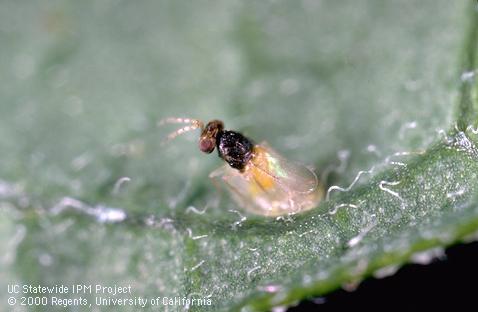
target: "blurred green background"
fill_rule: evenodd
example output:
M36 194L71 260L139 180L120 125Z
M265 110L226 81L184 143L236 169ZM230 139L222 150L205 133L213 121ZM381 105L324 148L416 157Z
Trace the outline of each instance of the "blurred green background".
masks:
M290 241L288 233L301 232L301 227L249 216L243 234L237 234L233 223L239 219L235 204L225 197L215 206L218 195L206 175L222 164L218 157L202 155L196 148L197 133L189 134L161 147L161 140L173 128L157 128L157 120L171 116L224 120L226 128L238 130L259 142L264 140L287 157L317 167L320 173L329 173L327 183L347 187L360 171L376 167L376 171L398 172L400 165L390 166L391 154L422 151L440 139L439 130L447 131L455 120L466 35L471 15L468 1L412 1L386 2L378 0L342 1L53 1L0 1L0 248L1 306L6 301L6 283L132 283L137 295L185 296L197 291L220 299L214 308L238 307L257 294L259 287L291 275L285 294L294 291L294 285L305 285L300 271L305 262L314 267L316 257L333 260L341 257L345 242L357 232L344 230L336 242ZM152 218L153 226L123 224L106 226L80 212L51 213L51 209L64 197L73 197L91 208L100 206L117 208L136 219ZM115 183L124 176L132 179L114 193ZM200 216L185 211L190 205L207 212ZM352 224L354 229L368 226L366 221ZM249 252L255 248L264 248L258 257ZM394 156L393 161L408 162L408 157ZM231 260L228 272L220 258ZM245 273L257 267L256 279ZM208 229L208 222L219 222L218 228ZM313 283L320 269L308 274ZM186 270L202 262L200 270ZM204 239L190 239L196 235L209 235ZM238 246L250 248L247 256ZM290 246L300 246L299 252Z

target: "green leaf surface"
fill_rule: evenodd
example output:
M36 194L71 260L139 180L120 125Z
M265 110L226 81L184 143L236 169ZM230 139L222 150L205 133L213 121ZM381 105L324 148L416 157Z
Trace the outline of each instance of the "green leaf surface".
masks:
M474 1L359 1L144 1L49 1L37 2L1 1L0 6L0 193L0 289L7 289L7 284L73 284L132 285L132 297L210 297L213 306L168 306L168 310L265 310L278 306L289 306L305 298L324 295L340 287L351 288L369 275L386 276L408 261L424 263L441 254L442 249L451 244L476 238L478 227L478 156L477 143L478 91L475 77L478 42L478 11ZM157 128L157 120L170 116L223 119L227 128L238 130L257 141L266 141L288 158L316 166L329 195L317 208L302 214L275 219L250 215L214 188L207 174L222 164L218 157L202 155L196 148L197 133L181 137L163 147L161 141L171 128ZM1 291L0 302L3 306L10 294ZM85 296L94 304L95 294ZM122 309L136 311L137 307L127 306ZM95 308L117 310L114 306Z

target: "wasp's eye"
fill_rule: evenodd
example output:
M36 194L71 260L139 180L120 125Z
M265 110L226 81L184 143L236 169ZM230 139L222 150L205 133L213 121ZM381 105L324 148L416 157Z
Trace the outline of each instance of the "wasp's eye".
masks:
M199 144L199 148L202 152L207 153L211 153L215 148L215 140L210 138L203 138L205 139L200 139Z

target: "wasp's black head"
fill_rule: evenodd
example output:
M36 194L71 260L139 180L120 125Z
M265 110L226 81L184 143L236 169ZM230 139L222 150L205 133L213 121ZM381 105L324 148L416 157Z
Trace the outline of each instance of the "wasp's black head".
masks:
M206 125L202 131L199 141L199 148L202 152L207 153L211 153L215 148L217 144L218 138L223 131L224 126L222 121L217 120L213 120Z

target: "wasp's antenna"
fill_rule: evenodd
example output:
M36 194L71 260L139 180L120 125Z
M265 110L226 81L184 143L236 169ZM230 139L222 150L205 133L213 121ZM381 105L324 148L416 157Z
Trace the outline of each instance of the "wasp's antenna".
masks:
M161 126L167 124L183 123L194 124L199 126L199 128L202 128L203 126L203 122L197 119L185 118L168 117L163 119L158 122L158 126Z
M171 117L160 120L158 123L158 126L162 126L166 124L171 124L182 123L189 124L169 134L163 143L163 144L168 142L175 138L176 137L185 133L193 130L200 129L202 130L204 127L204 123L201 121L197 119L185 118L179 118Z

